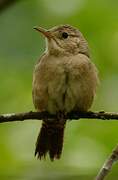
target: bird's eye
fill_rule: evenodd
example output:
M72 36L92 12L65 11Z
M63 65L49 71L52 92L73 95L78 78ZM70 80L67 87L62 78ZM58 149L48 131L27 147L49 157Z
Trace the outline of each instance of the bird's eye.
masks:
M68 36L68 33L64 32L63 31L62 36L64 39L68 38L69 34Z

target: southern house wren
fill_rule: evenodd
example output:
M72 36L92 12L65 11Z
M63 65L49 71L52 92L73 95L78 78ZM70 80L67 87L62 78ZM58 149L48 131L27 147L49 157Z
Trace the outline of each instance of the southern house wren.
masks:
M88 44L81 32L77 29L69 25L61 25L51 28L53 29L46 30L40 27L36 27L35 29L44 35L46 39L46 49L45 51L35 66L33 77L33 90L32 92L34 105L37 111L47 111L53 114L62 112L63 113L67 113L73 110L82 111L87 111L91 107L95 94L98 81L97 71L95 65L91 62L89 53ZM47 120L43 120L41 129L39 135L37 139L35 153L40 159L45 157L48 152L51 160L59 159L61 155L63 143L64 130L66 121L60 115L60 119L57 120L55 119L51 121Z

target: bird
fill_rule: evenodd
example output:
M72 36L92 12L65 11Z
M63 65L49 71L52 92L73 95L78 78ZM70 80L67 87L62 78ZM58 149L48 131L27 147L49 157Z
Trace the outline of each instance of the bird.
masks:
M91 61L90 56L88 44L82 33L81 33L79 29L70 25L66 24L67 25L61 25L55 26L48 30L44 28L37 26L33 28L39 32L45 37L46 43L46 47L44 52L39 59L35 66L33 73L32 93L34 108L39 112L47 111L51 114L57 114L59 118L50 120L48 119L43 119L41 128L36 142L35 155L39 159L45 159L48 154L51 161L58 159L60 159L62 153L64 134L64 132L67 120L64 119L64 115L72 111L85 112L89 110L93 102L96 93L96 89L99 81L98 71L94 63Z

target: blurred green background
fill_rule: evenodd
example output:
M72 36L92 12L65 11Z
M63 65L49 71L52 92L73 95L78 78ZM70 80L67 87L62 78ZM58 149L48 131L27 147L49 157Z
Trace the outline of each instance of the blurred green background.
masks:
M60 24L70 24L79 28L86 38L88 40L91 52L91 56L93 61L99 69L100 85L98 89L97 94L92 110L118 111L118 28L118 1L116 0L64 0L19 0L19 1L0 13L0 113L25 112L25 111L34 110L31 94L32 88L32 74L34 65L41 54L44 51L45 45L44 39L37 33L33 30L33 26L38 25L47 28ZM51 163L47 157L47 161L40 161L34 158L34 153L35 143L41 123L38 121L29 121L0 124L0 180L48 180L52 179L56 180L92 180L94 178L107 157L118 142L118 121L82 120L68 122L65 134L65 140L62 158L58 161ZM118 164L116 164L107 179L112 180L118 179Z

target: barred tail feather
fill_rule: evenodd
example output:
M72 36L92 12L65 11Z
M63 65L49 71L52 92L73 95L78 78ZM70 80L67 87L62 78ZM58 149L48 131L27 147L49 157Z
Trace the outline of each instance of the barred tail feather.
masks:
M52 161L55 159L59 159L61 156L63 145L64 130L65 126L65 122L66 122L65 120L61 121L54 120L50 122L48 121L43 121L43 123L38 137L37 140L35 153L35 157L37 154L37 157L41 159L46 157L46 154L49 153L49 156Z
M46 124L43 122L42 125L40 132L37 139L35 151L35 157L37 154L37 157L41 160L43 158L45 158L49 148L49 138Z
M50 141L49 155L51 160L53 161L55 159L60 159L62 151L63 145L64 130L64 126L62 126L58 127L60 126L56 127L57 128L53 129L53 133L51 134Z

